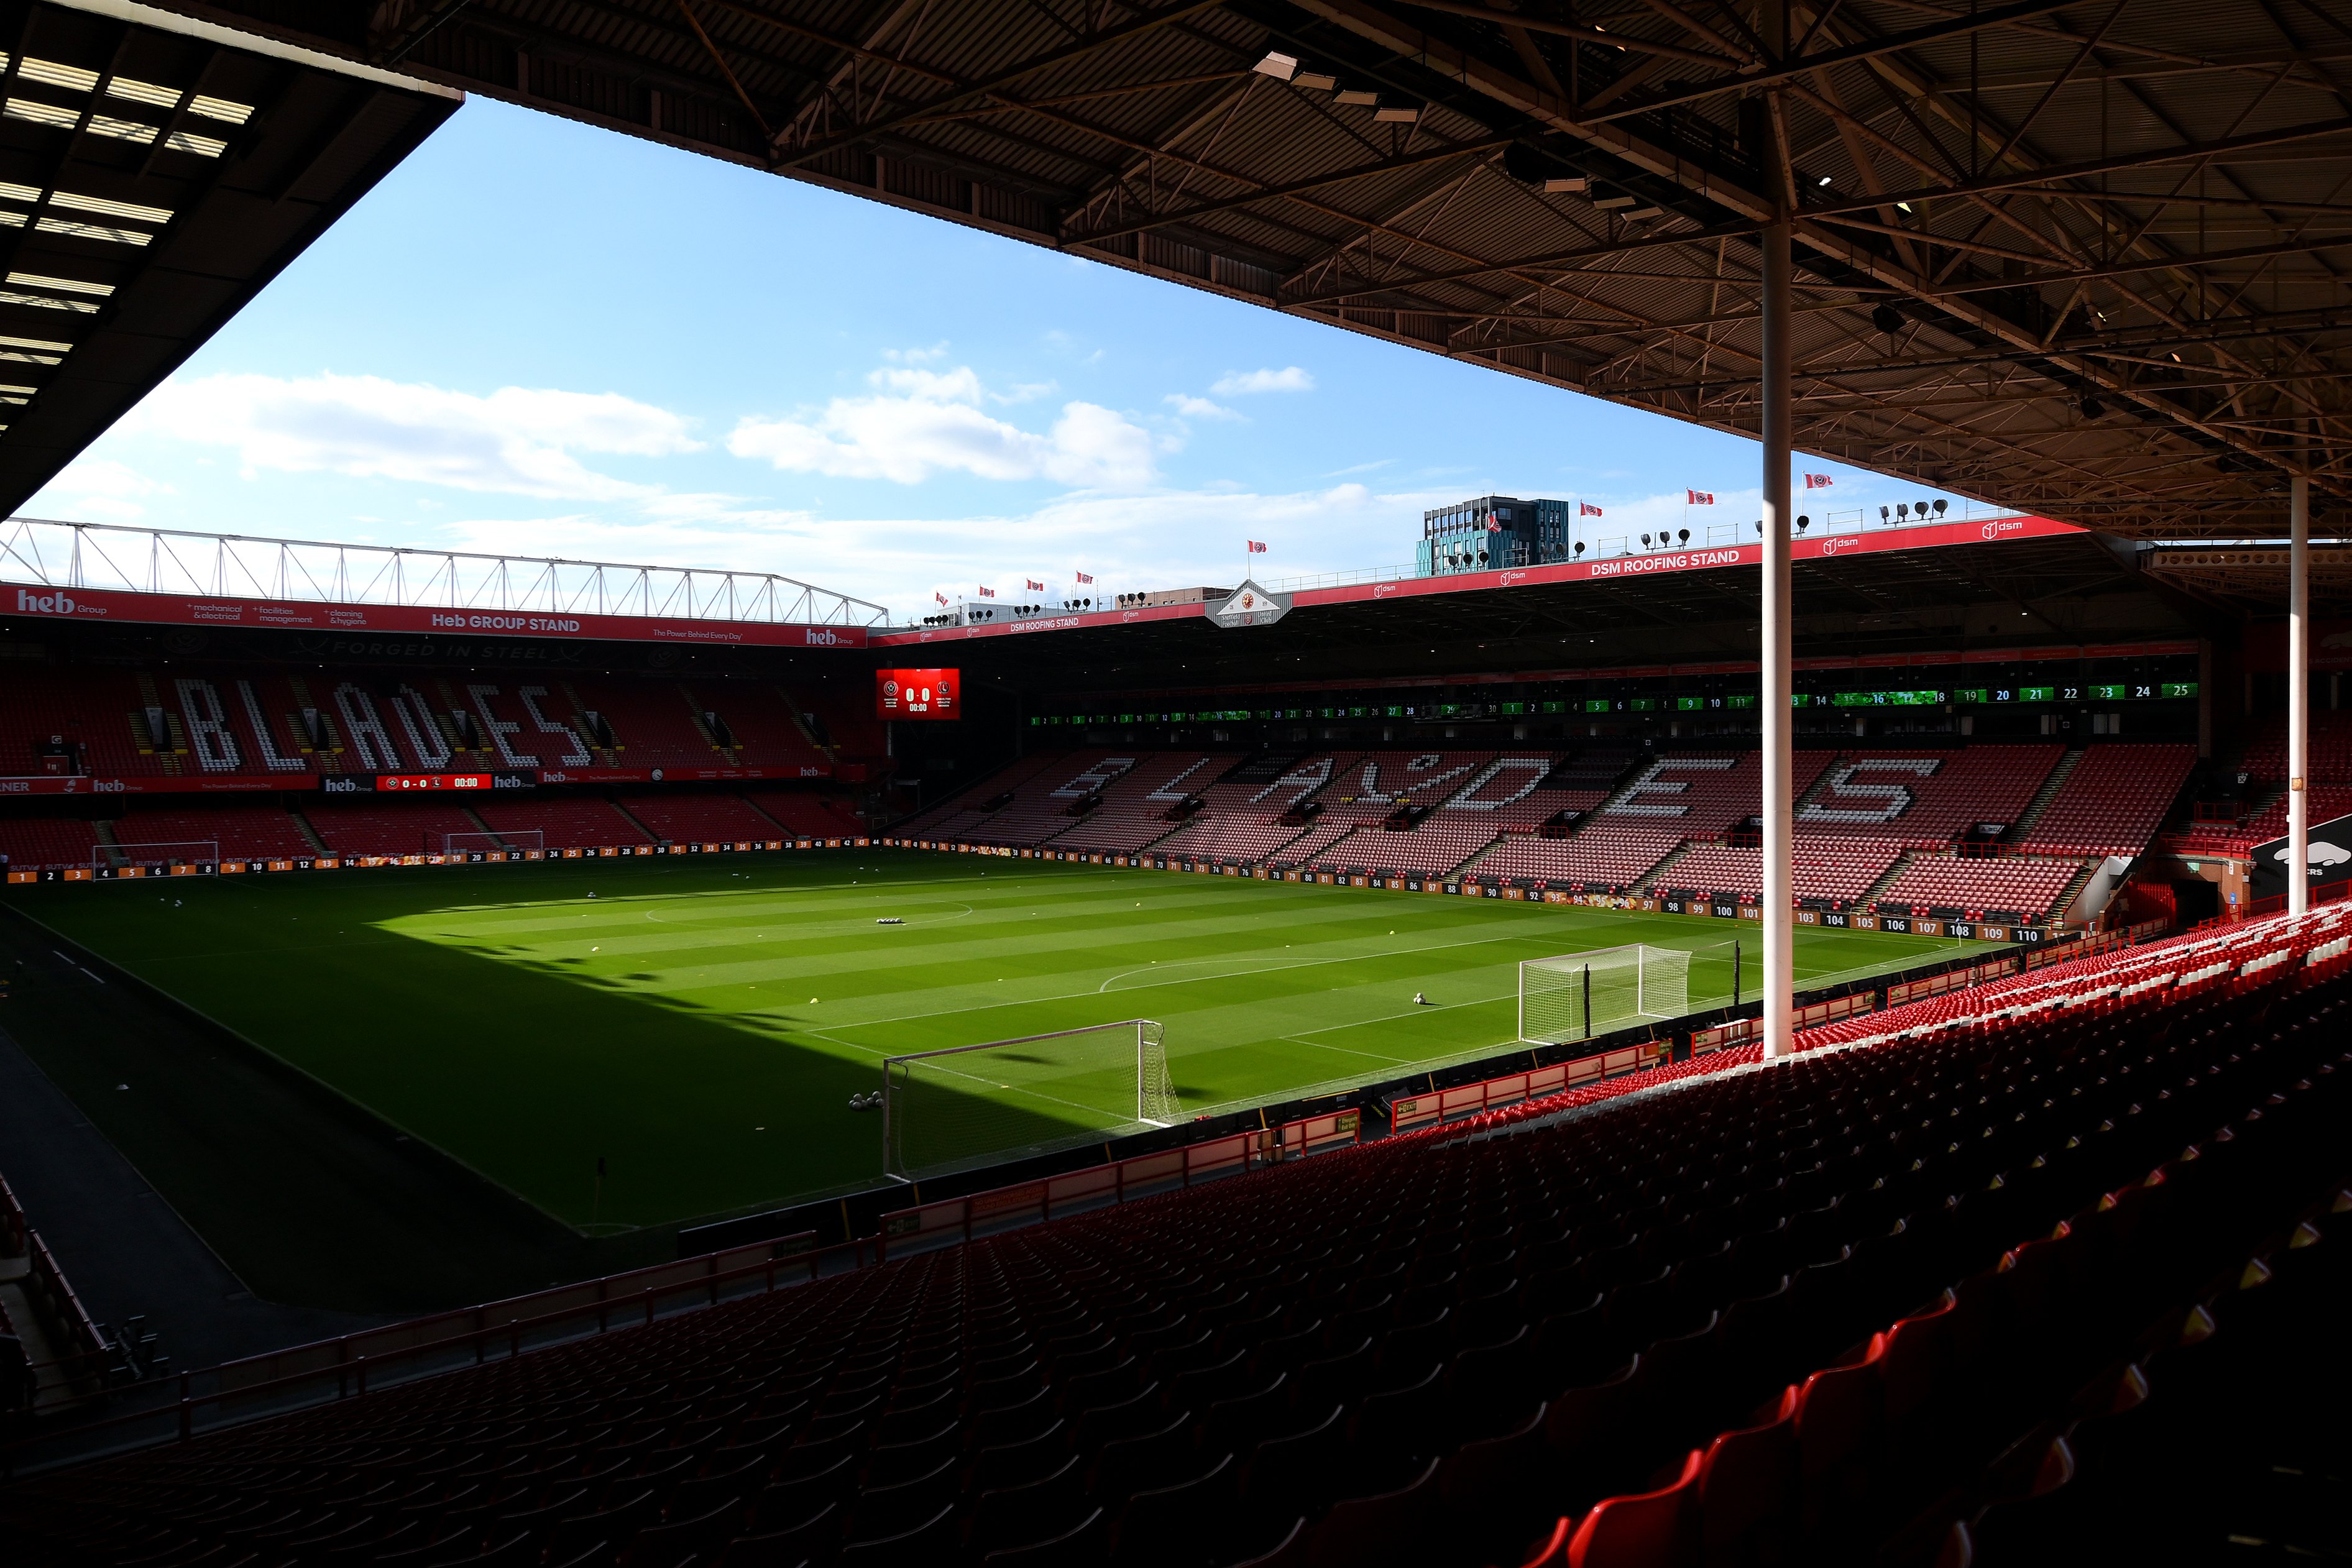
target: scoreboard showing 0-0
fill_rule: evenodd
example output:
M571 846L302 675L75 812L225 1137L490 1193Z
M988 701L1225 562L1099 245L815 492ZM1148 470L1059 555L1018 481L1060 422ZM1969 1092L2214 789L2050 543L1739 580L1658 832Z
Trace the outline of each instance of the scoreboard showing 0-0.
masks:
M877 716L885 719L944 720L960 717L961 671L942 668L886 669L877 670Z

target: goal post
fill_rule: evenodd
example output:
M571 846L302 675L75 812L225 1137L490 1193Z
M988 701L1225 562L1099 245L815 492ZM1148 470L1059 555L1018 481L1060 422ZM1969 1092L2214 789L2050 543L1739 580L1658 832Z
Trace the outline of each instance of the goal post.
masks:
M491 831L444 832L441 852L447 856L463 856L474 852L515 852L544 850L544 832L541 830Z
M1558 1044L1590 1039L1616 1028L1680 1017L1689 1011L1688 973L1691 956L1687 951L1637 944L1524 961L1519 966L1519 1040L1528 1044Z
M218 841L166 841L92 845L89 866L92 872L138 865L173 864L213 864L220 861Z
M1047 1153L1175 1123L1183 1113L1166 1062L1163 1026L1153 1019L1130 1020L992 1042L886 1057L883 1061L882 1127L886 1175L910 1182L1004 1159Z

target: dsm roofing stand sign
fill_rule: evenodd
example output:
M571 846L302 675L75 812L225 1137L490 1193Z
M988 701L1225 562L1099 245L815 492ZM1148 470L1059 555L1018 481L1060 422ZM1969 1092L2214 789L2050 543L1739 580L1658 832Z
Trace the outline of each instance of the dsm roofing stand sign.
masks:
M2346 816L2309 828L2306 872L2310 886L2324 886L2352 878L2352 816ZM2257 899L2285 894L2288 884L2289 839L2284 836L2260 845L2252 852L2252 896Z
M1270 625L1281 619L1291 609L1292 596L1288 593L1271 593L1246 579L1228 598L1208 608L1209 618L1220 627L1232 628Z

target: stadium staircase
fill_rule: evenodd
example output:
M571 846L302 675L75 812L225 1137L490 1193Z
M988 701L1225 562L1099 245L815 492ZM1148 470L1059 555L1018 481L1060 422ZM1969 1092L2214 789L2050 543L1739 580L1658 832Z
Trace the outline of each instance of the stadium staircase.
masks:
M2271 1394L2341 1331L2332 1315L2352 1244L2340 1128L2352 1082L2346 922L2326 913L2117 952L1807 1033L1793 1060L1767 1066L1746 1046L1615 1085L1605 1103L1571 1094L682 1313L447 1372L21 1482L0 1495L0 1521L36 1565L561 1568L1705 1568L1717 1563L1969 1563L1979 1537L2023 1542L2063 1525L2089 1553L1982 1561L2174 1561L2101 1552L2114 1490L2185 1413L2227 1411L2284 1324L2312 1334L2305 1354L2273 1359ZM2151 1541L2216 1511L2194 1485L2127 1525Z
M647 841L656 843L665 841L667 836L652 830L632 811L623 800L614 795L609 801L614 810L618 813L631 825L646 835Z
M2089 859L2083 862L2076 873L2064 885L2051 904L2048 914L2052 919L2062 919L2102 863L2102 859Z
M1900 853L1881 876L1872 883L1856 900L1856 907L1866 911L1903 875L1916 856L1923 852L1906 850Z
M1648 895L1664 884L1664 878L1673 866L1697 846L1698 841L1685 839L1628 890L1636 894Z
M289 807L289 814L299 831L318 855L330 855L334 852L314 825L299 807ZM474 815L468 808L467 816Z
M2004 836L2006 841L2013 844L2023 843L2084 758L2087 749L2076 747L2068 750L2053 769L2047 779Z

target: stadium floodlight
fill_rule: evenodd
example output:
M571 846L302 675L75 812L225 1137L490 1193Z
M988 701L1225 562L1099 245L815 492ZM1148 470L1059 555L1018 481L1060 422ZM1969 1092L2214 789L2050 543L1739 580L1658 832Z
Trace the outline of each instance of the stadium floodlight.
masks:
M1152 1019L1130 1020L998 1041L887 1057L882 1061L884 1170L891 1177L909 1182L1004 1160L1055 1151L1175 1123L1183 1113L1166 1064L1163 1025Z
M1527 1044L1556 1044L1590 1039L1618 1027L1679 1017L1688 1012L1689 952L1636 944L1521 962L1519 968L1519 1040Z
M93 845L89 855L92 873L131 866L169 865L213 865L220 860L217 840L129 842Z
M449 857L467 856L474 852L505 852L519 853L530 851L544 852L544 834L542 829L490 832L450 832L443 834L442 853Z

